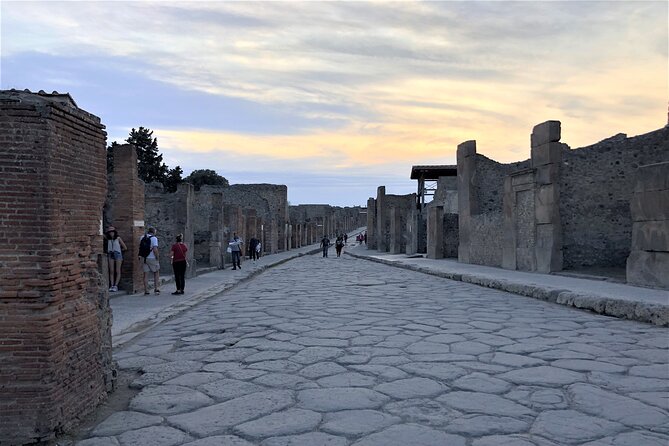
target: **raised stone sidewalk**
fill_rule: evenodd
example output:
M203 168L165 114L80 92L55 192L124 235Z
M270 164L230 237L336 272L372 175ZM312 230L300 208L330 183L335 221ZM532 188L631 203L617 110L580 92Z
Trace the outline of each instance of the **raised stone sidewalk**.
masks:
M346 254L356 257L449 279L484 286L559 304L580 308L615 317L640 321L662 326L669 326L669 291L650 289L615 283L554 275L507 270L506 269L461 263L450 259L429 259L422 257L409 257L404 254L390 254L367 249L359 245L346 250Z

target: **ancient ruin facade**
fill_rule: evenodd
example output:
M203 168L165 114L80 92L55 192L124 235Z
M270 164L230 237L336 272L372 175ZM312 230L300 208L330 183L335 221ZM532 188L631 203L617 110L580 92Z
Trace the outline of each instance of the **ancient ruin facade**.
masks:
M669 157L669 127L630 138L621 134L586 147L573 149L561 142L562 132L560 121L547 121L534 127L530 139L530 159L507 164L499 163L478 153L475 141L465 141L457 147L457 176L440 176L433 201L424 205L419 201L417 221L426 223L427 246L421 250L419 235L418 250L431 258L454 257L461 262L519 270L549 273L570 270L588 273L626 276L628 282L640 285L666 287L669 235L666 219L669 197L666 186ZM376 197L369 200L368 226L373 228L370 249L390 251L390 219L384 187L380 187ZM414 237L407 227L405 237ZM432 166L440 169L448 166Z
M104 400L113 383L111 348L111 315L105 278L101 271L106 269L102 236L102 210L106 192L106 134L99 118L78 108L69 95L12 91L0 91L0 169L4 173L0 186L0 232L5 243L0 252L0 337L3 347L0 351L0 438L3 444L20 444L51 440L56 433L69 428Z

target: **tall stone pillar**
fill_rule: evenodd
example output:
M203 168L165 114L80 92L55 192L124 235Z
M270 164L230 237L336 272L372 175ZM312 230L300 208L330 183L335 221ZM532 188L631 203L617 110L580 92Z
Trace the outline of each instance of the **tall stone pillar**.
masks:
M532 166L535 170L536 185L534 199L536 229L535 256L537 271L545 273L562 270L562 231L559 212L559 200L560 196L559 185L559 171L562 159L563 144L559 143L561 135L560 121L547 121L534 127L531 137L531 152Z
M457 148L457 174L458 202L459 232L458 261L465 263L470 263L470 248L471 216L478 214L478 203L476 195L475 173L476 171L476 141L472 140L461 143Z
M376 233L377 229L376 212L376 200L373 198L369 198L367 202L367 225L366 229L367 233L367 249L377 249L377 240Z
M627 261L627 281L631 284L669 289L669 161L650 165L642 166L638 169L635 189L631 201L631 213L633 222L631 251Z
M210 239L209 246L209 252L210 266L222 269L224 266L224 253L227 248L224 237L223 210L223 204L222 193L211 193L211 212L209 222Z
M443 238L444 222L444 206L430 206L428 209L427 232L427 257L431 259L439 259L444 258L444 242Z
M69 95L12 91L0 91L0 233L0 407L0 442L4 445L51 444L57 433L72 428L74 423L93 411L112 387L111 314L106 285L103 254L102 214L107 188L106 155L106 134L99 118L78 108Z
M377 251L386 252L389 250L389 214L385 198L385 186L379 186L377 190L376 208L377 224L376 237Z
M114 217L112 224L116 227L119 234L126 244L128 249L125 254L122 269L120 288L131 293L136 293L143 289L143 270L138 257L139 247L139 241L144 234L146 228L144 220L145 192L144 182L138 177L136 148L127 144L118 146L114 150L114 166L113 179L115 195L111 208L111 213Z
M390 216L390 237L389 252L392 254L398 254L402 252L402 244L403 230L401 222L402 211L399 207L393 206L390 210L389 214Z
M176 197L176 201L174 211L174 221L177 228L182 228L184 238L184 242L190 249L186 253L187 261L189 265L186 271L186 278L196 277L196 263L194 260L194 232L192 218L194 195L194 187L189 183L182 183L177 186ZM168 263L170 247L171 243L164 243L161 253L167 253L166 262Z
M418 223L419 213L416 207L414 205L411 210L407 219L406 226L406 232L408 236L406 247L406 253L409 255L417 254L418 250Z

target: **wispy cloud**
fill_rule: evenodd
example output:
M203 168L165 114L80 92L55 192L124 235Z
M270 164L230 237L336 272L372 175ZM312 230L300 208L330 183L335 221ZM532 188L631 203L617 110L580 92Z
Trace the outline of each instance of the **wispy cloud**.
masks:
M330 154L337 153L337 166L369 166L368 175L379 175L379 169L391 169L406 177L411 163L451 163L457 143L476 138L483 153L505 162L528 157L528 136L533 125L548 119L562 120L564 140L575 148L620 132L638 134L665 125L667 98L667 2L576 1L334 2L2 2L2 7L2 87L22 82L48 83L50 88L67 90L98 111L111 129L142 125L153 128L174 160L187 151L228 158L253 156L267 159L262 168L282 172L284 159L315 171L332 162Z

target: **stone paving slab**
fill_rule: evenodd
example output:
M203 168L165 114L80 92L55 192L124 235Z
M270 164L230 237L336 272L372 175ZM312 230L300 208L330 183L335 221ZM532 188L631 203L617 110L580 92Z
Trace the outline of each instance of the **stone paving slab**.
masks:
M122 369L144 373L130 384L140 390L129 405L92 428L80 445L298 446L366 446L461 445L466 446L669 445L669 331L664 327L604 316L484 287L423 274L348 256L325 259L317 255L299 257L270 269L231 290L212 297L152 327L113 353Z
M110 300L114 318L112 329L112 342L114 349L128 342L141 333L163 321L180 313L215 295L230 289L242 282L251 278L268 268L278 265L292 259L319 251L319 247L315 244L294 250L262 256L257 262L246 260L241 270L234 271L230 269L218 270L187 279L186 286L186 295L172 296L171 281L165 281L161 286L162 295L153 295L146 296L142 293L131 295L118 295Z
M390 254L367 249L359 245L345 251L348 255L453 280L484 286L563 305L592 311L601 314L644 322L662 326L669 326L669 291L638 287L622 284L556 275L525 272L485 266L460 263L452 259L429 259L422 257L409 257L403 254Z

